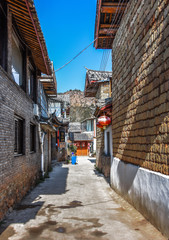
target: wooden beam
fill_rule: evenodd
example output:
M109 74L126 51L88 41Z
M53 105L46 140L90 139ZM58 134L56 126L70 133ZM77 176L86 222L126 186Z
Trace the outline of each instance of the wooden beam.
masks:
M105 39L107 38L110 39L114 39L116 37L112 36L111 37L109 36L100 36L97 38L102 39L106 38Z
M119 28L112 28L108 29L103 29L99 30L99 34L101 35L106 34L113 35L111 34L116 34L116 33L118 29Z
M104 19L104 24L106 21L107 14L105 12Z
M127 5L127 3L122 3L118 4L120 3L110 2L105 2L101 4L103 5L101 6L110 6L119 7L117 6L122 7L120 6L126 7Z
M106 7L101 7L101 13L110 13L115 14L117 12L124 12L125 8L126 7L123 7L119 8L121 7L118 8L113 6L109 7L105 6Z
M109 28L107 29L112 28L119 28L120 25L114 24L113 25L109 24L100 24L100 28Z

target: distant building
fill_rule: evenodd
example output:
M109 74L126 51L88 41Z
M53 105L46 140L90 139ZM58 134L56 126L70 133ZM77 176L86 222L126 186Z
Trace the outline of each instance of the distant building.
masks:
M112 110L111 86L111 84L112 72L98 71L88 69L86 73L85 90L85 96L88 97L95 97L96 99L96 106L94 114L97 122L100 116L105 115L111 118ZM106 129L96 127L96 166L103 172L106 177L111 175L110 174L110 170L112 155L113 154L112 149L112 126L110 125L105 128Z

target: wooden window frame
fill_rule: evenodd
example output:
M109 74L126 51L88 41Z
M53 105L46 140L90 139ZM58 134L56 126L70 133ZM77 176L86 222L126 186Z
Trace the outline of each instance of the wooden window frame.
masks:
M32 123L30 123L30 153L32 153L36 152L36 125Z
M14 125L15 132L14 135L15 136L14 141L14 154L17 155L24 155L24 119L23 119L20 117L15 115L14 120L15 127Z
M29 74L28 72L28 79L27 77L28 85L28 93L31 99L36 103L36 70L33 64L29 61L28 70Z
M20 39L21 39L17 30L14 26L16 24L13 24L12 38L12 42L14 41L16 45L20 51L22 58L22 83L20 83L18 84L15 80L14 75L13 78L14 80L17 84L19 86L26 92L26 74L27 76L26 67L26 48L23 43L22 43ZM12 64L11 67L12 69Z
M110 131L106 132L107 144L106 155L110 156L110 132L108 132Z

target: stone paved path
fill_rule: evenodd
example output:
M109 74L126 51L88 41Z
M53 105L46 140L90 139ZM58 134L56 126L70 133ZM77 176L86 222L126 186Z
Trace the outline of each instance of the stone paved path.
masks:
M94 171L94 160L79 156L77 165L64 165L56 166L50 174L50 178L46 179L44 183L39 184L21 203L12 213L10 213L0 227L1 233L0 240L67 240L134 240L161 240L166 239L134 209L113 191L109 186L103 176Z

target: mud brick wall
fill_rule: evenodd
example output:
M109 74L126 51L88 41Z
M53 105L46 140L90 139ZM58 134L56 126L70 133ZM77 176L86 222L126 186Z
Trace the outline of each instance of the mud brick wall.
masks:
M113 152L114 156L126 162L128 162L165 174L169 175L169 83L169 0L139 0L137 1L131 0L128 5L124 16L112 47L113 64L112 91L113 108L112 117L113 141Z

